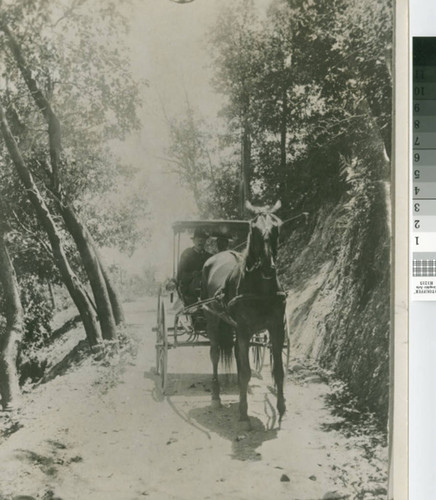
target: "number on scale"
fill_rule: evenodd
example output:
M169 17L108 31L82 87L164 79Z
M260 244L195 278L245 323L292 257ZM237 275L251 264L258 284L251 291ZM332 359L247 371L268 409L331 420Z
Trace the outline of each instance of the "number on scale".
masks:
M421 110L421 104L419 103L415 103L414 107L414 111L415 113L419 113Z
M415 146L419 146L421 145L419 136L416 136L415 139L414 144Z
M419 129L420 127L420 122L419 120L415 120L414 123L414 127L415 129Z
M418 229L420 228L420 220L415 220L414 223L415 228Z
M416 163L420 161L420 154L418 153L414 153L414 160Z
M420 203L415 203L414 206L414 211L416 212L420 212Z
M418 86L414 87L414 95L417 96L424 96L425 94L425 88L422 86Z
M414 179L416 180L420 179L420 170L415 170L414 173Z

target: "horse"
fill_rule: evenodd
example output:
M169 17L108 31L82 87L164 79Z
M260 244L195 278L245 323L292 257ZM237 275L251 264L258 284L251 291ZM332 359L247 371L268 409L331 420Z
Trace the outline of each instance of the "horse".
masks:
M259 331L268 330L271 343L273 363L272 372L277 391L277 407L280 423L286 410L285 400L283 392L284 371L282 357L282 352L285 336L285 305L286 295L281 288L277 275L276 265L279 231L282 222L274 213L282 206L279 200L273 207L254 207L250 202L246 202L247 209L255 215L249 223L249 232L245 250L242 254L232 251L227 251L216 254L205 262L202 273L202 299L218 298L205 308L206 332L210 342L210 356L213 367L212 384L212 407L221 406L218 376L218 365L220 358L228 364L232 358L234 336L239 389L239 420L250 425L248 414L247 391L251 373L249 357L249 347L252 336Z

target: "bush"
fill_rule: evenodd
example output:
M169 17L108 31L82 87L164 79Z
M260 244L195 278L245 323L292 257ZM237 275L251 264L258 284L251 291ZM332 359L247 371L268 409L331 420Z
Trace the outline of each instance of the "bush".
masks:
M49 292L46 286L37 277L30 275L20 277L21 302L24 310L24 314L25 332L23 342L23 348L26 349L26 346L31 345L35 347L40 347L46 344L50 337L52 331L50 325L54 312L53 306Z

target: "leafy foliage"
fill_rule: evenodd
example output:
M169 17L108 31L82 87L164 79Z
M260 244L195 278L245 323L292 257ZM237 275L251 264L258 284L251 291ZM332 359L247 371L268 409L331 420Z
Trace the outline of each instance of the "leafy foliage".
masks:
M49 339L52 331L50 325L54 312L54 308L49 296L47 284L40 281L33 275L27 275L21 277L19 282L21 291L21 301L24 309L25 335L23 341L23 346L25 350L31 346L35 348L40 347L46 343Z
M116 245L129 252L148 235L146 223L148 216L142 181L130 200L126 198L126 185L137 175L113 153L115 143L140 127L138 112L141 105L141 91L145 82L138 82L132 76L127 46L124 39L128 26L122 14L123 2L75 0L71 2L63 0L5 1L1 5L0 70L0 96L9 123L23 156L48 207L54 218L70 263L81 279L85 276L77 251L60 217L56 215L57 206L53 168L46 121L38 109L20 70L20 64L30 69L30 76L45 96L61 124L62 146L59 176L63 201L72 204L83 219L91 218L90 230L100 245ZM8 154L2 142L0 156L0 198L11 232L11 253L14 257L14 265L20 282L22 299L26 314L26 341L40 345L50 334L49 323L53 311L46 285L60 282L44 232L35 217L26 195L17 179ZM11 32L24 60L23 64L13 51L7 29Z
M238 190L237 186L238 180L232 159L235 154L234 147L226 147L226 136L220 135L214 137L207 131L211 128L205 121L197 117L188 101L185 116L170 122L170 146L168 150L169 161L174 170L179 174L181 181L193 192L201 218L237 217Z
M113 140L123 140L127 133L138 129L140 124L137 112L141 105L140 93L144 82L136 82L132 76L127 48L122 38L126 34L127 24L118 3L101 1L92 2L92 14L89 1L79 0L72 2L39 0L35 2L21 1L3 3L1 15L8 25L19 45L34 78L52 106L62 126L62 152L60 178L66 200L75 202L79 208L85 206L81 200L91 193L103 194L114 190L131 173L112 152ZM3 54L1 72L3 87L2 97L26 161L31 164L35 177L40 180L41 186L50 186L52 181L47 140L47 127L35 105L11 53L7 47L6 37L2 37L0 43Z
M389 174L391 95L392 79L389 71L391 54L392 6L390 0L383 2L371 0L370 5L354 0L341 0L313 2L305 0L273 0L264 19L257 15L252 0L241 0L224 9L210 31L209 43L215 70L214 87L228 99L220 114L227 128L227 149L232 151L225 162L216 162L212 181L204 151L211 151L216 137L205 136L201 122L196 123L190 110L185 121L178 123L183 135L172 134L173 152L178 149L191 158L179 170L182 178L195 192L200 184L208 194L195 197L202 213L209 197L215 201L223 179L229 192L237 194L240 180L240 133L248 127L251 138L251 195L261 203L268 203L280 197L287 214L302 209L318 210L324 202L337 202L347 189L340 167L342 157L358 157L362 172L376 179L387 178ZM223 145L218 145L219 154L223 152ZM229 206L229 216L235 211Z
M92 233L97 244L106 247L114 247L130 255L139 245L145 245L149 238L150 232L148 225L148 220L150 215L147 201L145 181L137 175L131 175L123 183L113 187L104 193L97 193L82 199L80 209L86 218L87 227Z

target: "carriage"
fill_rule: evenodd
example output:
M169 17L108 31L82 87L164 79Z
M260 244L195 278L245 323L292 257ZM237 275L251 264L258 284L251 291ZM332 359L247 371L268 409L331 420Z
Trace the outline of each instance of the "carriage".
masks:
M214 297L185 306L176 280L182 240L191 234L197 229L202 229L210 235L209 243L213 246L216 238L223 236L232 241L229 250L239 251L245 246L250 228L250 222L241 220L201 220L199 221L178 221L173 224L173 277L159 287L157 309L157 323L153 329L156 334L156 371L159 377L160 390L164 393L167 387L168 375L168 351L182 347L209 346L210 342L206 330L205 311L219 316L224 321L234 326L230 317L210 306L220 298ZM267 330L260 330L251 337L249 349L251 366L259 375L264 365L266 350L270 351L270 359L272 359L270 339ZM289 362L289 343L286 338L283 348L283 360L286 370ZM173 312L173 320L169 323L169 312Z

